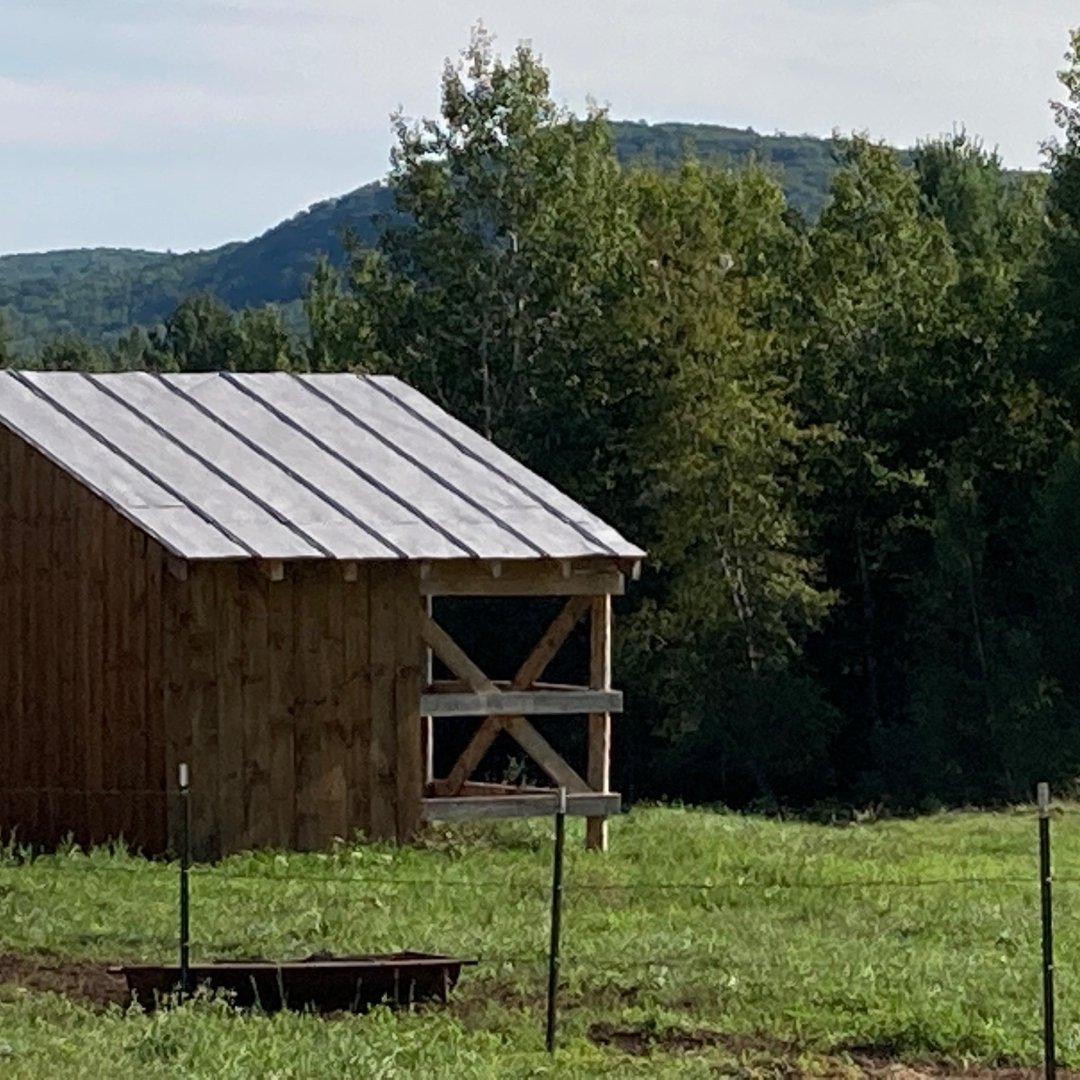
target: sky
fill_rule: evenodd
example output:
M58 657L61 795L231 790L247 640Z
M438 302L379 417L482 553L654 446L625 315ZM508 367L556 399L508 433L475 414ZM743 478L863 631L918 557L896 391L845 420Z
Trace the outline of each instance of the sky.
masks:
M1015 166L1038 167L1040 143L1054 132L1047 101L1059 96L1055 75L1080 12L1072 0L1 0L0 33L0 253L94 246L118 246L181 251L249 238L321 199L344 193L385 173L392 139L389 116L399 108L413 118L436 114L442 62L459 53L479 20L493 33L502 52L527 39L550 69L556 98L577 110L594 98L620 119L707 122L792 134L859 130L902 146L964 126Z

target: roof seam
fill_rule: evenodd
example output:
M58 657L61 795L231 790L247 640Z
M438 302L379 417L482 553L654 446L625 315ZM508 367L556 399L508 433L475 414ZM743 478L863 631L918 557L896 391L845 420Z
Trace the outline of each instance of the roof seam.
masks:
M531 490L522 482L516 479L479 454L400 398L369 375L361 374L359 377L434 432L450 443L463 454L480 463L490 471L525 494L563 523L572 529L585 539L617 557L619 553L612 546L593 534Z
M456 537L436 521L414 506L376 478L333 447L297 423L296 420L262 397L249 387L237 380L234 384L251 398L259 403L282 422L300 433L333 458L341 463L422 522L471 557L480 558L480 554Z
M138 408L102 384L90 373L82 372L83 377L93 386L108 397L124 407L151 429L186 453L194 460L268 514L314 549L329 558L335 558L333 552L303 530L270 504L251 491L224 470L199 453ZM250 551L253 557L261 557L257 551L244 543L245 549ZM213 521L220 529L224 527L207 512L208 519ZM163 381L159 375L157 381Z
M324 400L348 419L451 493L492 521L496 525L542 557L551 557L550 553L513 526L499 518L495 513L404 449L387 436L378 431L351 410L302 378L297 376L302 385L312 393Z
M166 377L161 377L162 384L213 422L219 425L255 453L275 466L291 479L303 487L340 514L398 557L407 558L407 552L384 536L337 500L323 492L312 482L218 415L204 403L195 398ZM230 385L243 392L242 387L229 372L219 372L220 376Z
M199 507L187 499L181 492L103 435L38 386L22 372L12 369L10 374L40 399L44 401L68 420L145 477L175 498L190 511L230 541L254 557L257 553L239 537L215 520ZM145 526L135 522L145 532ZM107 499L115 507L117 503Z

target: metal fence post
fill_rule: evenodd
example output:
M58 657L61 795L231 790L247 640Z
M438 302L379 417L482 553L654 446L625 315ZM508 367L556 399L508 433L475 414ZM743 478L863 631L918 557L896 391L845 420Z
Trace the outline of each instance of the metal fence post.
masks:
M1037 796L1039 816L1039 848L1042 942L1044 1045L1044 1067L1046 1080L1054 1080L1056 1073L1056 1062L1053 969L1052 891L1050 839L1049 784L1040 782L1037 787Z
M179 933L180 1001L190 992L190 936L189 913L190 830L191 821L189 775L187 763L180 763L178 768L179 790L181 806L181 835L179 901Z
M557 811L555 817L555 837L551 901L551 924L548 979L546 1035L546 1049L549 1054L554 1053L556 1029L556 1004L559 974L559 959L563 886L563 870L565 839L565 823L567 807L567 791L563 786L559 791Z

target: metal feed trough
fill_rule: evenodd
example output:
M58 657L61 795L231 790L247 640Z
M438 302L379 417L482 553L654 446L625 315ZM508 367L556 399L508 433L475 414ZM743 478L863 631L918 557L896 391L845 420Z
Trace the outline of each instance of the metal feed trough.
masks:
M475 960L412 952L345 956L317 955L297 961L233 960L190 965L188 985L227 993L237 1007L255 1007L272 1012L283 1008L321 1012L359 1011L379 1003L402 1005L434 1000L445 1003L464 966L476 965ZM111 969L125 976L132 998L149 1011L180 988L181 972L177 965L131 965Z

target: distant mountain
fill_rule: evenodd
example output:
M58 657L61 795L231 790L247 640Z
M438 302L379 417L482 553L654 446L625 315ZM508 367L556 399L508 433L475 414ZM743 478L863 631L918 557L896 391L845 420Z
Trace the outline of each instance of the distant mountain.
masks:
M296 302L320 253L339 263L343 257L342 233L349 228L367 243L377 236L373 219L392 211L392 195L383 183L375 181L339 197L319 202L250 241L231 243L212 250L179 254L104 248L0 256L0 303L18 352L30 352L52 337L75 334L108 344L132 325L152 325L164 318L184 295L210 290L232 307ZM812 218L822 209L834 167L831 141L808 136L762 135L753 131L710 125L614 121L616 150L623 161L642 161L662 167L674 166L690 149L705 161L738 165L753 157L775 167L793 206Z

